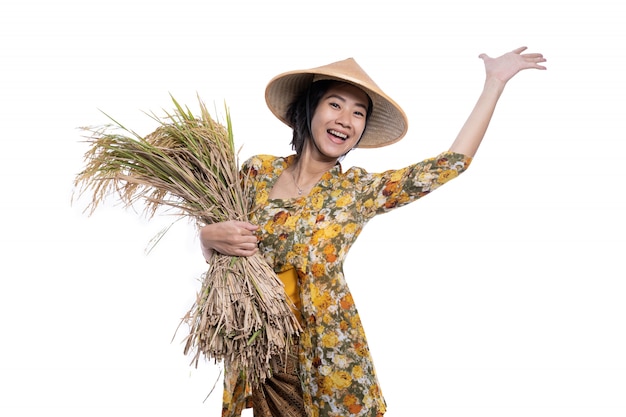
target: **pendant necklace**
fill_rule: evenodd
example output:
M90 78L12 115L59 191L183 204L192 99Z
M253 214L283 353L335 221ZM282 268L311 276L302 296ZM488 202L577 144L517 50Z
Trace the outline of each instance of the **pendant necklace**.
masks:
M294 174L295 173L291 172L291 175L293 179L295 187L296 187L299 196L301 196L303 192L303 191L298 185Z

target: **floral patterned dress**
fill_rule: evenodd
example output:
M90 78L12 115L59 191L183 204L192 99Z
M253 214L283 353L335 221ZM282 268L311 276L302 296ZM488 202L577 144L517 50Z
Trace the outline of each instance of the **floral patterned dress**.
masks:
M269 192L283 170L295 161L295 154L284 158L265 155L251 157L242 167L242 172L249 172L251 200L254 204L250 222L260 225L260 251L277 273L295 267L298 277L304 330L300 337L299 361L304 403L309 417L376 417L385 414L386 406L379 385L361 321L343 273L343 263L350 248L367 222L375 216L417 200L465 171L472 159L457 153L445 152L438 156L398 170L392 170L381 173L368 173L364 169L353 167L344 173L339 164L324 174L308 195L291 199L269 199ZM239 416L249 392L245 383L226 371L223 416Z

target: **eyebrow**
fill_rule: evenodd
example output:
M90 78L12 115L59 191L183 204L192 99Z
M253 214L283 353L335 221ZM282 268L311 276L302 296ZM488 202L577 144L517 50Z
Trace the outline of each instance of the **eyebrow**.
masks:
M343 96L336 94L332 93L334 94L329 94L326 98L326 99L335 98L340 100L345 103L346 101L346 100ZM356 106L362 107L366 112L368 108L367 105L363 104L359 102L356 102Z

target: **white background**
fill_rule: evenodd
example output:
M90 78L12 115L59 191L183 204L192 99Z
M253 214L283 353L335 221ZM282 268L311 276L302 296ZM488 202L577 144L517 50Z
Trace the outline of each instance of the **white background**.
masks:
M390 148L354 151L343 163L375 171L401 167L446 150L466 118L483 85L482 52L495 56L523 45L548 57L548 71L525 71L512 80L503 95L484 143L469 171L428 198L372 221L353 249L344 269L362 315L391 416L603 417L626 416L625 189L625 15L618 1L460 1L278 1L4 0L0 6L1 275L0 286L0 416L219 416L221 389L218 365L202 363L196 370L182 352L183 332L173 333L193 300L205 267L193 225L180 221L150 255L143 252L151 238L173 219L162 216L150 220L111 201L90 217L83 213L86 200L71 202L74 177L82 169L85 149L78 127L106 123L102 110L143 135L156 126L144 111L172 110L169 94L195 109L197 95L220 110L225 100L230 108L242 159L256 153L289 154L290 132L266 108L263 95L266 82L281 71L314 67L353 56L377 83L405 109L411 122L408 137Z

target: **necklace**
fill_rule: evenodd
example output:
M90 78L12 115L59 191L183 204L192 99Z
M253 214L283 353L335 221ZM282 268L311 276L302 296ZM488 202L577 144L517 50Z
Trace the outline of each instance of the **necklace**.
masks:
M291 172L291 175L293 179L295 187L296 187L299 196L301 196L303 192L303 191L298 185L294 174L295 173Z

